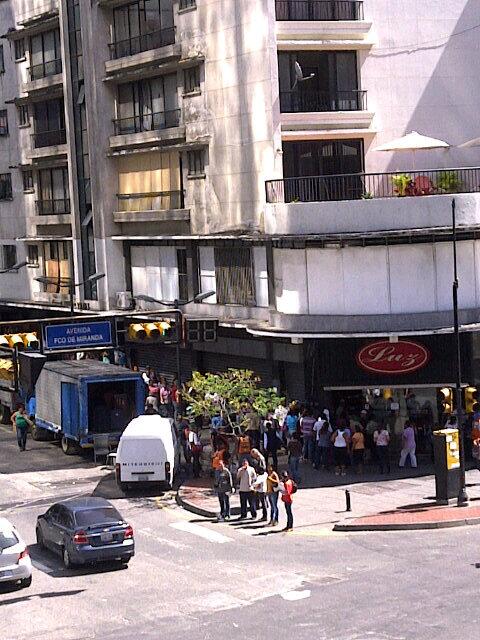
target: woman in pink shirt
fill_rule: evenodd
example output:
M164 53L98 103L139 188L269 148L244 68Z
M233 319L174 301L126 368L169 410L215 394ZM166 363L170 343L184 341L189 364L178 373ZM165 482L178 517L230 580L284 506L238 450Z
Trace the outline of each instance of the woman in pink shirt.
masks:
M283 531L290 531L293 529L292 496L294 492L294 483L289 474L288 471L284 471L282 475L284 489L282 493L282 500L285 506L286 513L287 517L287 524Z

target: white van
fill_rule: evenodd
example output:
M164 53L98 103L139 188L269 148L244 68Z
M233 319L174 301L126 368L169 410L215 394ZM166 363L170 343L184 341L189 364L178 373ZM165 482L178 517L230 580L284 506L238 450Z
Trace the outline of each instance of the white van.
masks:
M122 489L131 484L139 482L161 483L171 487L173 483L173 479L179 468L180 452L176 434L171 420L157 415L142 415L132 420L127 426L120 439L116 459L116 481Z

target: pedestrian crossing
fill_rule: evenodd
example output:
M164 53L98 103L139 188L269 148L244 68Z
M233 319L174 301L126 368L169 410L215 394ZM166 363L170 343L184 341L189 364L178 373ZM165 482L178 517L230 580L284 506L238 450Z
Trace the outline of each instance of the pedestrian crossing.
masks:
M213 543L223 544L233 542L233 538L224 535L216 531L189 521L183 520L171 523L168 526L177 530L192 534Z

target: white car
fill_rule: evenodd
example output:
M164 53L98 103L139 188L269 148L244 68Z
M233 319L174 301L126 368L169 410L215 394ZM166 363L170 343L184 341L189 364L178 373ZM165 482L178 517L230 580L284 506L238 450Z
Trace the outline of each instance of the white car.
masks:
M26 545L13 525L6 519L0 517L0 583L19 583L23 587L30 587L32 580L32 565L28 550Z

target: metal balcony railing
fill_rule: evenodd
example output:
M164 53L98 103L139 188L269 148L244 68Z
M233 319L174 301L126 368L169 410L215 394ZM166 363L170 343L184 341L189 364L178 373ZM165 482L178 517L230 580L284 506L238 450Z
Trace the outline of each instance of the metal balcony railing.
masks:
M436 170L424 170L368 174L364 173L298 177L266 181L266 198L269 203L315 202L417 196L444 194L480 192L480 167L471 167L467 168L452 168Z
M62 73L62 59L57 59L55 60L49 61L38 64L32 66L28 69L30 80L33 81L50 76Z
M180 109L175 110L146 114L125 118L114 119L114 125L115 135L121 135L130 134L148 131L160 130L179 126L180 120Z
M124 194L117 194L118 200L118 212L124 212L149 211L157 211L175 209L184 209L184 202L183 191L177 190L174 191L142 193Z
M364 16L363 9L363 1L353 0L276 0L276 19L279 21L328 21L351 20L363 20Z
M123 40L113 42L109 44L111 59L116 59L146 51L163 47L169 45L174 44L175 40L175 26L136 36Z
M58 130L52 130L41 132L35 132L32 136L34 148L39 148L59 145L66 144L66 129L60 129Z
M70 203L70 198L64 199L42 199L36 201L36 210L38 215L57 215L68 214L71 212Z
M322 91L310 91L294 90L292 91L280 92L280 109L282 113L313 112L350 111L361 111L367 109L367 92L363 90L335 91L336 92Z

